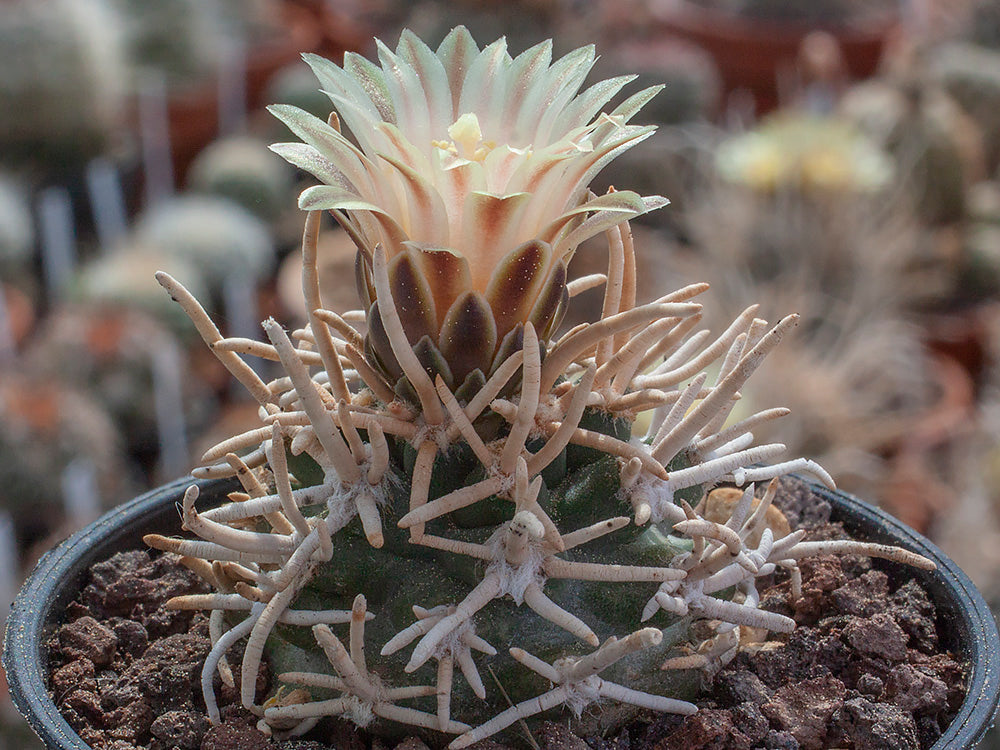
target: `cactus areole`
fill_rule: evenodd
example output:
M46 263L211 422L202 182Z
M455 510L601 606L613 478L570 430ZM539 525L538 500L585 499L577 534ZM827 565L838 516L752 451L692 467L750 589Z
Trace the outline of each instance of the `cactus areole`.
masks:
M303 286L309 324L288 334L274 319L263 322L266 341L224 338L182 284L163 273L156 277L191 318L209 347L259 403L260 426L209 449L198 477L237 476L244 489L223 506L199 512L197 486L183 497L183 523L192 538L145 537L154 548L177 552L214 587L214 594L177 597L169 607L209 610L214 645L202 673L208 715L219 720L212 678L240 671L243 705L260 718L260 731L286 736L302 733L326 715L452 734L449 748L463 748L534 714L561 707L577 714L596 703L686 714L697 708L683 699L684 668L716 669L737 653L739 625L788 632L793 620L758 608L757 579L781 567L796 575L800 558L846 551L932 568L930 560L897 548L858 542L808 542L768 525L777 476L796 470L833 485L825 470L805 458L784 460L782 444L755 444L753 429L787 413L774 407L735 422L728 418L745 382L796 321L793 315L771 326L748 309L719 334L699 330L701 283L641 304L636 298L636 263L628 220L667 203L622 190L595 197L586 186L603 165L654 132L629 122L657 89L637 92L611 110L606 105L632 78L615 78L580 90L596 56L588 46L553 62L549 41L511 58L503 38L480 50L465 28L455 28L435 52L406 31L394 52L379 42L378 65L348 52L343 66L306 56L338 112L326 123L290 106L271 109L304 141L272 148L323 183L304 191ZM361 311L324 309L315 265L321 212L330 211L356 243ZM567 281L567 267L578 243L601 232L608 238L608 273ZM605 290L601 320L561 332L558 323L576 293L600 284ZM721 482L739 487L727 521L707 518L702 496ZM261 703L253 689L264 653L283 686ZM240 355L280 362L282 377L263 381ZM666 658L697 620L702 641L683 658ZM241 664L226 661L227 650L246 637ZM636 416L652 414L646 435L632 434Z

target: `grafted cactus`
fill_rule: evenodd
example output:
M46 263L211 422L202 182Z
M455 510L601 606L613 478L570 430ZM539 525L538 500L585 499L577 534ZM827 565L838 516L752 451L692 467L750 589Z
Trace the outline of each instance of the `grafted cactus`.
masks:
M264 321L267 342L224 338L188 291L164 273L157 279L190 316L212 350L260 404L261 426L210 448L197 477L237 476L244 489L219 508L198 511L196 486L184 494L183 525L199 539L147 537L149 545L179 553L214 586L216 593L175 598L169 606L210 610L214 646L202 671L209 714L219 720L211 680L235 681L225 652L247 636L240 672L242 704L261 718L260 729L296 735L330 714L366 724L375 719L459 735L450 746L464 747L537 712L563 705L576 712L598 701L678 713L694 712L663 659L694 620L704 621L705 641L696 653L668 666L712 668L735 653L736 624L788 631L792 620L757 609L756 579L782 565L795 573L803 556L840 550L931 565L902 550L851 542L806 543L799 532L779 537L766 522L777 476L797 469L833 485L825 470L805 458L781 462L782 444L754 445L753 428L786 412L769 408L731 425L727 421L742 386L796 320L792 315L772 327L748 309L718 336L698 329L704 285L691 285L642 305L636 302L636 264L627 220L666 201L619 192L595 198L585 183L602 164L651 131L625 124L653 92L641 92L608 114L596 114L628 79L602 82L577 95L594 53L580 50L550 65L549 44L510 58L501 40L481 51L461 27L435 53L405 32L395 53L380 45L381 68L348 54L344 68L311 60L359 145L316 119L287 109L277 111L307 143L276 149L326 183L304 192L303 287L310 323L289 335L275 320ZM332 210L358 243L359 286L367 309L338 314L322 306L315 261L320 210ZM600 231L609 239L608 273L566 283L565 267L577 242ZM580 290L605 285L602 319L557 334L558 313ZM746 487L724 522L705 518L702 494L721 481ZM255 678L264 652L290 691L255 696ZM279 362L284 376L266 383L243 361L246 354ZM646 436L632 435L636 416L653 413ZM769 489L754 506L754 483L769 481Z

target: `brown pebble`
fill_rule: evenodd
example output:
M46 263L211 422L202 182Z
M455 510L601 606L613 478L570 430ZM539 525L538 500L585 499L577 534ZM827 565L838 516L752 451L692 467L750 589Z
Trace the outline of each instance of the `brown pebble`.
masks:
M139 623L132 620L121 618L110 618L108 624L117 637L119 653L123 653L131 657L140 657L149 645L149 637L145 628Z
M860 696L846 701L834 717L834 724L838 733L856 750L918 750L920 745L912 716L898 707L883 703L875 703Z
M61 702L65 696L74 690L80 689L96 693L98 689L93 662L85 658L80 658L55 670L51 676L51 691L57 704Z
M827 725L831 717L842 706L846 689L841 681L832 677L820 677L793 684L786 685L776 690L770 701L762 705L761 710L770 719L773 726L792 734L804 750L822 750L827 732Z
M894 704L905 710L915 712L937 712L945 709L947 705L947 688L943 681L934 676L924 673L908 664L900 664L893 669L886 678L884 688L884 698Z
M896 662L904 660L907 655L907 636L891 616L883 612L864 619L856 619L847 624L843 632L846 642L856 651L863 654Z
M872 569L858 578L849 580L842 586L831 593L832 600L838 611L843 614L869 616L884 610L889 592L888 578L884 572Z
M84 616L61 627L58 632L58 640L64 654L71 659L85 658L90 660L97 667L105 666L111 663L117 646L117 638L112 630L106 627L90 616Z
M680 726L655 746L655 750L700 750L719 747L729 747L734 729L733 721L729 711L710 708L702 708L695 714L686 717Z
M139 700L115 710L106 716L106 722L109 727L108 735L115 739L136 741L148 732L150 726L154 719L153 711L146 702Z
M61 706L63 712L72 713L91 722L100 728L103 723L105 713L101 705L100 696L95 692L79 689L70 692L64 699Z

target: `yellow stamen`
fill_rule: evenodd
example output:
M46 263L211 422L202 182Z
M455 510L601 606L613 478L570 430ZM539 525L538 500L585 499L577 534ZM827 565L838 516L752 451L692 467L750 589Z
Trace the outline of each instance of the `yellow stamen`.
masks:
M473 113L464 113L448 129L448 134L452 140L435 140L431 142L432 146L446 152L452 156L479 162L483 161L496 146L495 141L484 141L482 132L477 116Z

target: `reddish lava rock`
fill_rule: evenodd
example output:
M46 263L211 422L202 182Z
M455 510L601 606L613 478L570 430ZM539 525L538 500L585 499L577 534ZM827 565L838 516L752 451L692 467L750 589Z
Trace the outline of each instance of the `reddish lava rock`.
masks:
M846 688L840 680L832 677L822 677L783 686L775 692L770 701L761 706L762 711L778 729L790 733L804 750L820 750L824 747L830 720L843 704Z

